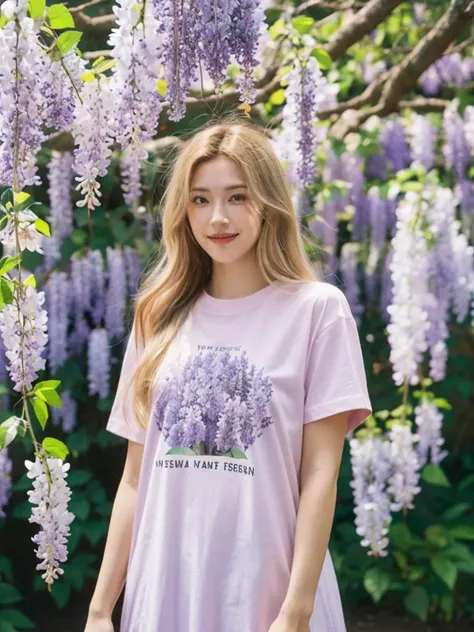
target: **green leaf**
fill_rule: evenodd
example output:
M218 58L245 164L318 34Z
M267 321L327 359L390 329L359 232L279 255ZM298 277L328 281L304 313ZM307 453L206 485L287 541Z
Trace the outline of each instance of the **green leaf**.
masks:
M285 101L285 90L283 89L278 89L271 94L269 100L272 105L282 105Z
M0 424L0 450L4 449L11 443L12 443L18 433L19 426L22 424L22 419L15 416L12 416Z
M80 75L80 78L82 82L93 83L91 82L95 81L96 75L94 71L88 71Z
M71 584L64 582L54 582L51 594L58 607L62 609L66 606L69 601L71 592Z
M427 464L422 471L421 478L426 482L432 485L444 487L451 487L450 483L441 467L431 464Z
M76 516L78 520L82 521L86 521L88 519L90 512L90 503L88 499L83 495L77 494L71 498L68 509Z
M50 22L50 26L54 29L74 28L75 24L72 15L64 4L56 4L49 7L47 12L47 16Z
M426 528L425 533L426 538L430 543L439 548L445 548L449 542L447 530L441 525L431 525Z
M378 602L389 588L390 586L391 580L390 576L381 569L373 567L367 570L364 576L364 586L375 602Z
M71 488L76 487L84 486L90 481L92 477L92 473L88 470L83 469L81 470L73 470L68 472L68 484Z
M20 254L15 256L7 256L3 257L0 261L0 276L4 275L11 269L20 263L21 259Z
M453 506L446 510L441 516L445 520L455 520L461 516L473 506L469 503L461 503Z
M425 589L420 586L413 586L405 597L404 602L405 607L409 613L413 614L418 617L421 621L426 622L428 614L429 602L429 597Z
M5 609L0 612L0 619L6 620L17 628L24 629L35 629L35 624L27 617L20 611L16 609Z
M0 288L2 298L5 304L12 304L14 297L12 288L13 286L12 282L4 278L0 278Z
M29 13L31 18L35 19L40 19L43 17L45 9L45 0L29 0L28 7Z
M389 536L390 540L395 547L403 551L407 551L411 548L412 538L413 537L408 527L404 522L392 524L389 529Z
M51 437L47 437L43 440L42 444L46 452L53 457L60 458L63 462L69 452L68 447L61 441L57 439Z
M108 527L108 521L103 518L91 521L88 521L87 526L83 534L92 546L96 546L100 541L107 533Z
M43 430L44 430L47 421L49 416L49 412L47 406L44 401L43 401L37 397L33 397L31 400L34 411L37 418Z
M0 628L0 632L17 632L17 630L13 625L6 621L0 618ZM0 613L0 617L1 617L1 611Z
M5 583L0 583L0 605L7 605L15 603L22 600L22 595L13 585Z
M294 29L302 35L310 33L313 25L314 25L315 20L309 16L301 16L294 17L291 22Z
M112 59L108 59L110 60L105 60L103 61L95 67L94 68L96 74L100 74L112 68L116 65L116 61Z
M195 453L192 449L184 447L174 447L167 451L166 455L171 455L175 454L184 455L195 455Z
M318 62L321 69L326 70L330 68L332 64L332 60L330 56L326 51L322 49L316 48L311 52L311 56L315 58Z
M464 524L466 525L459 525L454 527L450 529L450 533L454 538L464 540L474 540L474 525Z
M10 559L5 556L1 556L0 559L0 576L4 575L13 582L13 567L12 562Z
M430 557L431 566L434 571L443 582L452 590L456 583L458 570L457 569L456 564L446 557L440 554L437 554Z
M229 451L229 455L233 458L242 459L247 459L247 458L244 452L237 448L233 448Z
M60 52L62 56L63 56L73 48L80 40L82 36L82 32L71 30L61 34L56 41L56 45Z
M46 380L39 382L35 385L34 390L35 394L38 391L54 390L61 384L61 380L56 380L52 379L54 380Z
M24 280L23 284L26 286L30 286L34 288L36 288L36 279L34 275L35 274L31 274Z
M78 229L74 229L71 234L70 237L72 241L76 246L80 246L84 244L87 238L87 235L85 231Z
M167 88L167 84L165 80L157 80L156 85L156 89L157 93L164 97L166 96Z
M37 218L34 223L34 226L37 231L49 237L51 237L50 227L48 223L42 219L41 218Z
M62 401L59 395L56 391L46 390L48 391L39 391L37 394L38 397L50 405L58 408L62 408Z

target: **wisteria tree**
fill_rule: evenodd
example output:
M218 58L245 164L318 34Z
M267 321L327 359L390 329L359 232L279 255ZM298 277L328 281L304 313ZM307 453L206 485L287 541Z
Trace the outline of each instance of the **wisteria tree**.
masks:
M409 524L426 487L444 490L451 484L441 464L455 457L443 434L446 418L453 415L449 385L453 330L472 337L474 314L474 164L474 49L472 0L405 2L398 0L331 0L273 4L250 0L209 1L133 0L48 3L43 0L7 0L0 5L0 198L0 356L2 411L0 430L0 530L19 517L36 524L37 589L46 584L60 607L67 603L72 589L80 590L93 561L75 550L83 536L94 546L106 535L105 489L86 467L76 467L65 459L83 457L95 439L102 450L111 441L101 433L98 418L86 428L84 410L110 411L116 362L112 347L126 337L129 300L137 288L143 266L159 240L159 193L168 158L184 134L208 119L235 112L262 125L286 169L306 246L327 279L342 286L369 347L376 339L378 352L372 362L375 414L350 440L347 463L351 466L351 515L340 514L344 534L350 525L364 559L355 577L376 602L387 594L399 594L407 610L425 621L430 612L451 620L456 612L474 612L463 597L473 588L474 552L465 542L474 541L473 516L474 457L464 459L468 471L441 522L424 517L416 528ZM173 421L171 439L182 428L194 428L187 450L202 444L215 453L250 444L216 429L216 444L199 432L195 417ZM0 610L0 624L22 627L20 610ZM0 557L0 575L13 583L5 558ZM12 503L12 493L28 491L26 504ZM463 394L466 402L473 394L468 385ZM184 446L182 432L172 445Z

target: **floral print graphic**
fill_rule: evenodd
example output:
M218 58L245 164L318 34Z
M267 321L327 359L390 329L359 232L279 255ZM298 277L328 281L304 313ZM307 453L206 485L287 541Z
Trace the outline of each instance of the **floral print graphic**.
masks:
M165 374L153 411L153 418L167 443L171 448L167 454L189 454L227 456L237 458L246 458L245 452L273 421L267 413L267 406L273 390L271 380L263 374L263 370L250 363L245 351L238 355L232 355L229 351L221 352L209 350L190 357L179 374Z

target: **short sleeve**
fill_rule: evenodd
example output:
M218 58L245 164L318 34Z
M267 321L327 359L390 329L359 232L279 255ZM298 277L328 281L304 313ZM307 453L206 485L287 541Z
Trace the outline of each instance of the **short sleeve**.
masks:
M349 411L347 432L352 431L373 413L368 393L364 363L357 325L352 315L340 315L315 336L310 345L305 378L304 424L341 412Z
M142 349L137 349L135 342L135 324L134 324L129 335L123 360L115 397L106 427L109 432L144 445L147 431L139 425L135 418L133 411L133 398L134 390L133 386L129 386L139 359ZM124 416L124 404L125 405L126 419Z

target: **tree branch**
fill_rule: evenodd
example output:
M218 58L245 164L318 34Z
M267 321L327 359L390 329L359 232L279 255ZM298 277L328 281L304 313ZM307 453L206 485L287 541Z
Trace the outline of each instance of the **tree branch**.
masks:
M399 102L409 89L415 86L420 76L442 53L462 31L474 15L474 0L452 0L451 5L448 10L405 59L393 68L383 88L380 102L371 108L363 111L350 122L339 120L333 131L336 137L343 138L348 132L358 128L363 122L373 115L384 116L396 110Z
M391 13L404 0L369 0L365 6L359 11L354 16L349 22L336 31L330 39L328 43L324 48L333 60L340 58L353 44L369 33Z
M111 27L115 26L117 18L115 14L108 14L100 16L91 17L80 11L74 17L76 28L83 30L90 30L92 29L96 32L105 32L109 31Z

